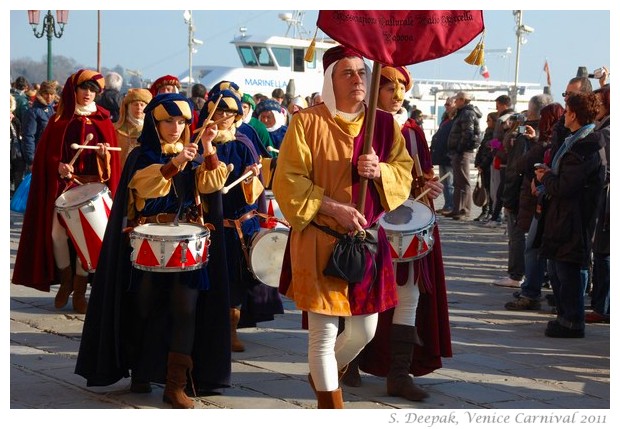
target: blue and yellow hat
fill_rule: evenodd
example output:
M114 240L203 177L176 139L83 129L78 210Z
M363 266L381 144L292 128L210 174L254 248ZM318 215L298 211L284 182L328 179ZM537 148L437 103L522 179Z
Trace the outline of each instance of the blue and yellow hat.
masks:
M225 89L218 92L215 92L210 95L205 106L209 113L216 109L221 109L227 111L236 113L235 121L241 120L243 113L241 104L241 100L236 91L228 89ZM215 104L221 94L222 97L217 106Z
M157 128L157 123L170 117L181 116L188 122L181 138L185 145L189 142L190 134L189 125L191 124L193 116L193 105L191 101L182 94L174 93L164 93L156 95L148 104L144 110L145 115L143 128L138 140L141 144L150 148L157 153L161 153L160 142L160 137Z

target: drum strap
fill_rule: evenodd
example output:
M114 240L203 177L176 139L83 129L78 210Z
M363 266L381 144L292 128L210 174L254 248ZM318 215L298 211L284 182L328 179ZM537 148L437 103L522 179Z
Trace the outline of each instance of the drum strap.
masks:
M241 227L242 223L257 216L266 220L275 219L287 225L286 221L282 220L266 214L260 213L255 210L253 210L246 213L240 217L236 219L224 219L223 222L224 227L229 228L234 228L237 232L242 250L248 267L251 267L251 262L249 254L248 247L243 237L243 232Z

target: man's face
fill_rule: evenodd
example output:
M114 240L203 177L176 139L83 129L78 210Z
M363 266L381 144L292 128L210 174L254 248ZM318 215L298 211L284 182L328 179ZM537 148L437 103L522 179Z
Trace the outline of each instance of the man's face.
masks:
M333 88L336 101L336 107L343 112L352 113L357 112L366 95L366 71L364 63L361 58L353 57L341 59L335 66L332 73Z
M581 92L581 82L576 82L572 83L569 83L566 88L565 92L564 101L566 102L567 97L572 94Z
M276 122L276 120L274 114L271 110L266 110L268 111L264 111L259 114L259 120L268 128L275 126Z
M158 91L158 94L167 93L176 93L176 86L172 85L164 85L160 87Z
M454 107L457 109L461 109L465 104L465 98L459 95L454 100Z

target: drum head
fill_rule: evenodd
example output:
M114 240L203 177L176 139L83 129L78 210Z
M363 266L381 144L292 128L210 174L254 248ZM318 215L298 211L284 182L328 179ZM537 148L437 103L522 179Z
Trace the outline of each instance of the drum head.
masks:
M409 199L400 206L390 212L384 214L378 223L385 229L392 231L414 231L434 223L435 216L432 210L426 205L418 201Z
M209 229L199 225L187 223L180 223L178 226L170 223L166 224L148 223L137 226L132 230L132 235L144 238L160 238L164 239L170 237L177 239L191 238L204 235L209 235Z
M289 233L288 229L272 229L268 230L263 230L255 235L252 241L250 257L252 271L257 279L266 285L277 288L279 284L280 276L285 249Z
M103 192L107 192L108 188L104 183L92 182L72 188L61 195L57 198L55 204L57 208L64 209L74 207L78 207L91 200Z

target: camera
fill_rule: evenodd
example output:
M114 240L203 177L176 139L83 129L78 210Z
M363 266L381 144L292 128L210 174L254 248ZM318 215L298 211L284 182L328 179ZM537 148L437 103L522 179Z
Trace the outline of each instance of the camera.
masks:
M604 71L604 67L602 67L594 70L592 74L588 74L588 77L592 79L599 79L604 76L603 75Z
M526 115L519 113L517 114L512 114L509 118L510 121L517 122L521 124L525 123L527 120L527 119Z
M520 134L524 134L525 132L526 127L524 125L520 125L519 127L518 125L518 133Z

